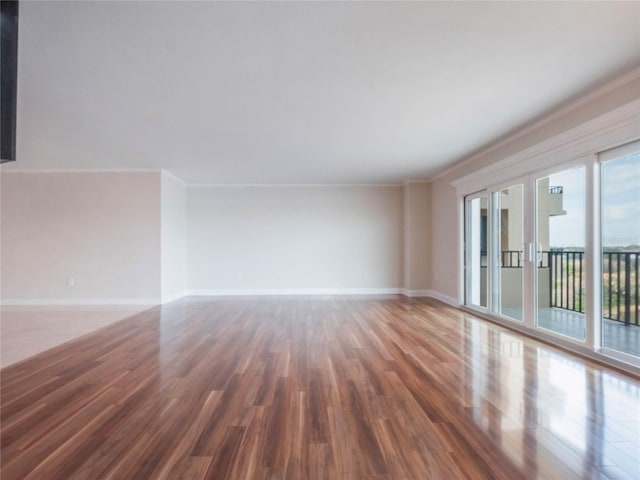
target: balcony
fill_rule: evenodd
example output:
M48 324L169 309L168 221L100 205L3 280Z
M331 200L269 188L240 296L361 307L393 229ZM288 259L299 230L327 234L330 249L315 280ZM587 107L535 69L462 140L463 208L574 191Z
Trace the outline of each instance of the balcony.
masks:
M539 199L540 203L545 205L545 212L550 217L563 215L567 214L563 206L563 200L564 186L549 186L546 194L543 198L540 194Z
M585 330L586 275L584 252L577 251L552 250L540 252L538 267L538 286L540 290L538 298L538 323L541 327L576 338L582 338ZM604 346L640 357L640 297L639 293L640 263L640 251L608 251L603 253L602 337ZM501 269L523 268L522 251L501 251ZM507 307L502 312L517 319L521 317L521 310Z

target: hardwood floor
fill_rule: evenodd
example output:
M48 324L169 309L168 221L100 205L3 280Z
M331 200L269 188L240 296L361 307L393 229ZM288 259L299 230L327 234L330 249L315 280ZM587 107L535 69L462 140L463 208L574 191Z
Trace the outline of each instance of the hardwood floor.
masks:
M1 370L1 479L342 479L640 479L640 381L521 336L434 301L376 297L212 298L191 297L145 312Z

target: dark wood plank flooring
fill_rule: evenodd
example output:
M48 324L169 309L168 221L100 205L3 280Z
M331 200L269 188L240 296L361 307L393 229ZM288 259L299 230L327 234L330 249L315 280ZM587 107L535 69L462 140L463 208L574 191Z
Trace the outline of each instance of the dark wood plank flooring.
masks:
M191 297L153 309L1 370L1 480L24 479L447 479L640 479L640 382L624 375L570 355L434 301L384 297L255 297L217 298Z

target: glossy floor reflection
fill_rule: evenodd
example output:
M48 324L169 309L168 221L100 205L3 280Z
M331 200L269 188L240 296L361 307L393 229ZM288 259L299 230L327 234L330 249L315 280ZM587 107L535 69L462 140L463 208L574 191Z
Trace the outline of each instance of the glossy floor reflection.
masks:
M491 404L489 408L479 408L479 412L493 412L496 416L476 414L473 419L489 435L497 439L513 461L524 468L539 470L541 465L552 464L558 478L640 479L640 383L617 374L588 364L583 361L549 347L535 344L515 334L496 331L474 322L470 326L472 358L476 358L470 373L474 402ZM500 380L495 388L491 388L486 378L486 374ZM484 363L486 368L478 368L478 363Z
M640 381L535 341L435 301L390 297L302 297L188 298L150 310L2 370L1 478L92 479L112 478L321 479L604 479L640 479Z
M0 306L0 369L113 323L129 317L151 306L131 305L115 305L111 306Z

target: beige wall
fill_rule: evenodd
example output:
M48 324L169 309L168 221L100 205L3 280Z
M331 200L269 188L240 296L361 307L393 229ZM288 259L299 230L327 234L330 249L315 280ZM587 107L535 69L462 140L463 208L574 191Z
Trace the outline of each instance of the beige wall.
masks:
M595 99L586 101L564 114L556 116L544 124L525 133L515 136L509 141L497 144L498 146L463 161L457 166L434 178L431 183L431 221L430 225L431 239L431 289L440 294L453 298L458 298L458 240L459 236L458 217L459 206L456 191L451 185L452 182L489 165L581 124L607 112L640 98L640 86L636 80L620 85Z
M179 298L186 293L186 186L175 178L163 172L161 178L161 293L163 301Z
M430 231L431 243L430 241L431 274L430 285L432 290L453 298L457 298L458 232L458 204L455 190L447 180L431 182L431 195L430 212L431 216Z
M188 287L195 290L370 289L399 288L403 286L403 187L354 187L348 186L314 187L212 187L202 186L189 188L187 197L188 253Z
M426 183L406 183L404 189L404 288L413 291L422 291L430 289L430 234L429 229L430 225L430 211L429 207L430 197L430 185Z
M3 172L1 176L0 209L1 247L0 254L2 302L69 303L156 303L160 297L160 188L159 173L85 173L75 172L53 173L13 173Z
M286 290L325 289L329 291L397 291L404 288L422 293L429 288L429 184L419 183L397 186L255 187L187 187L166 173L140 172L3 172L0 183L2 228L0 251L3 303L157 303L178 297L190 290Z

